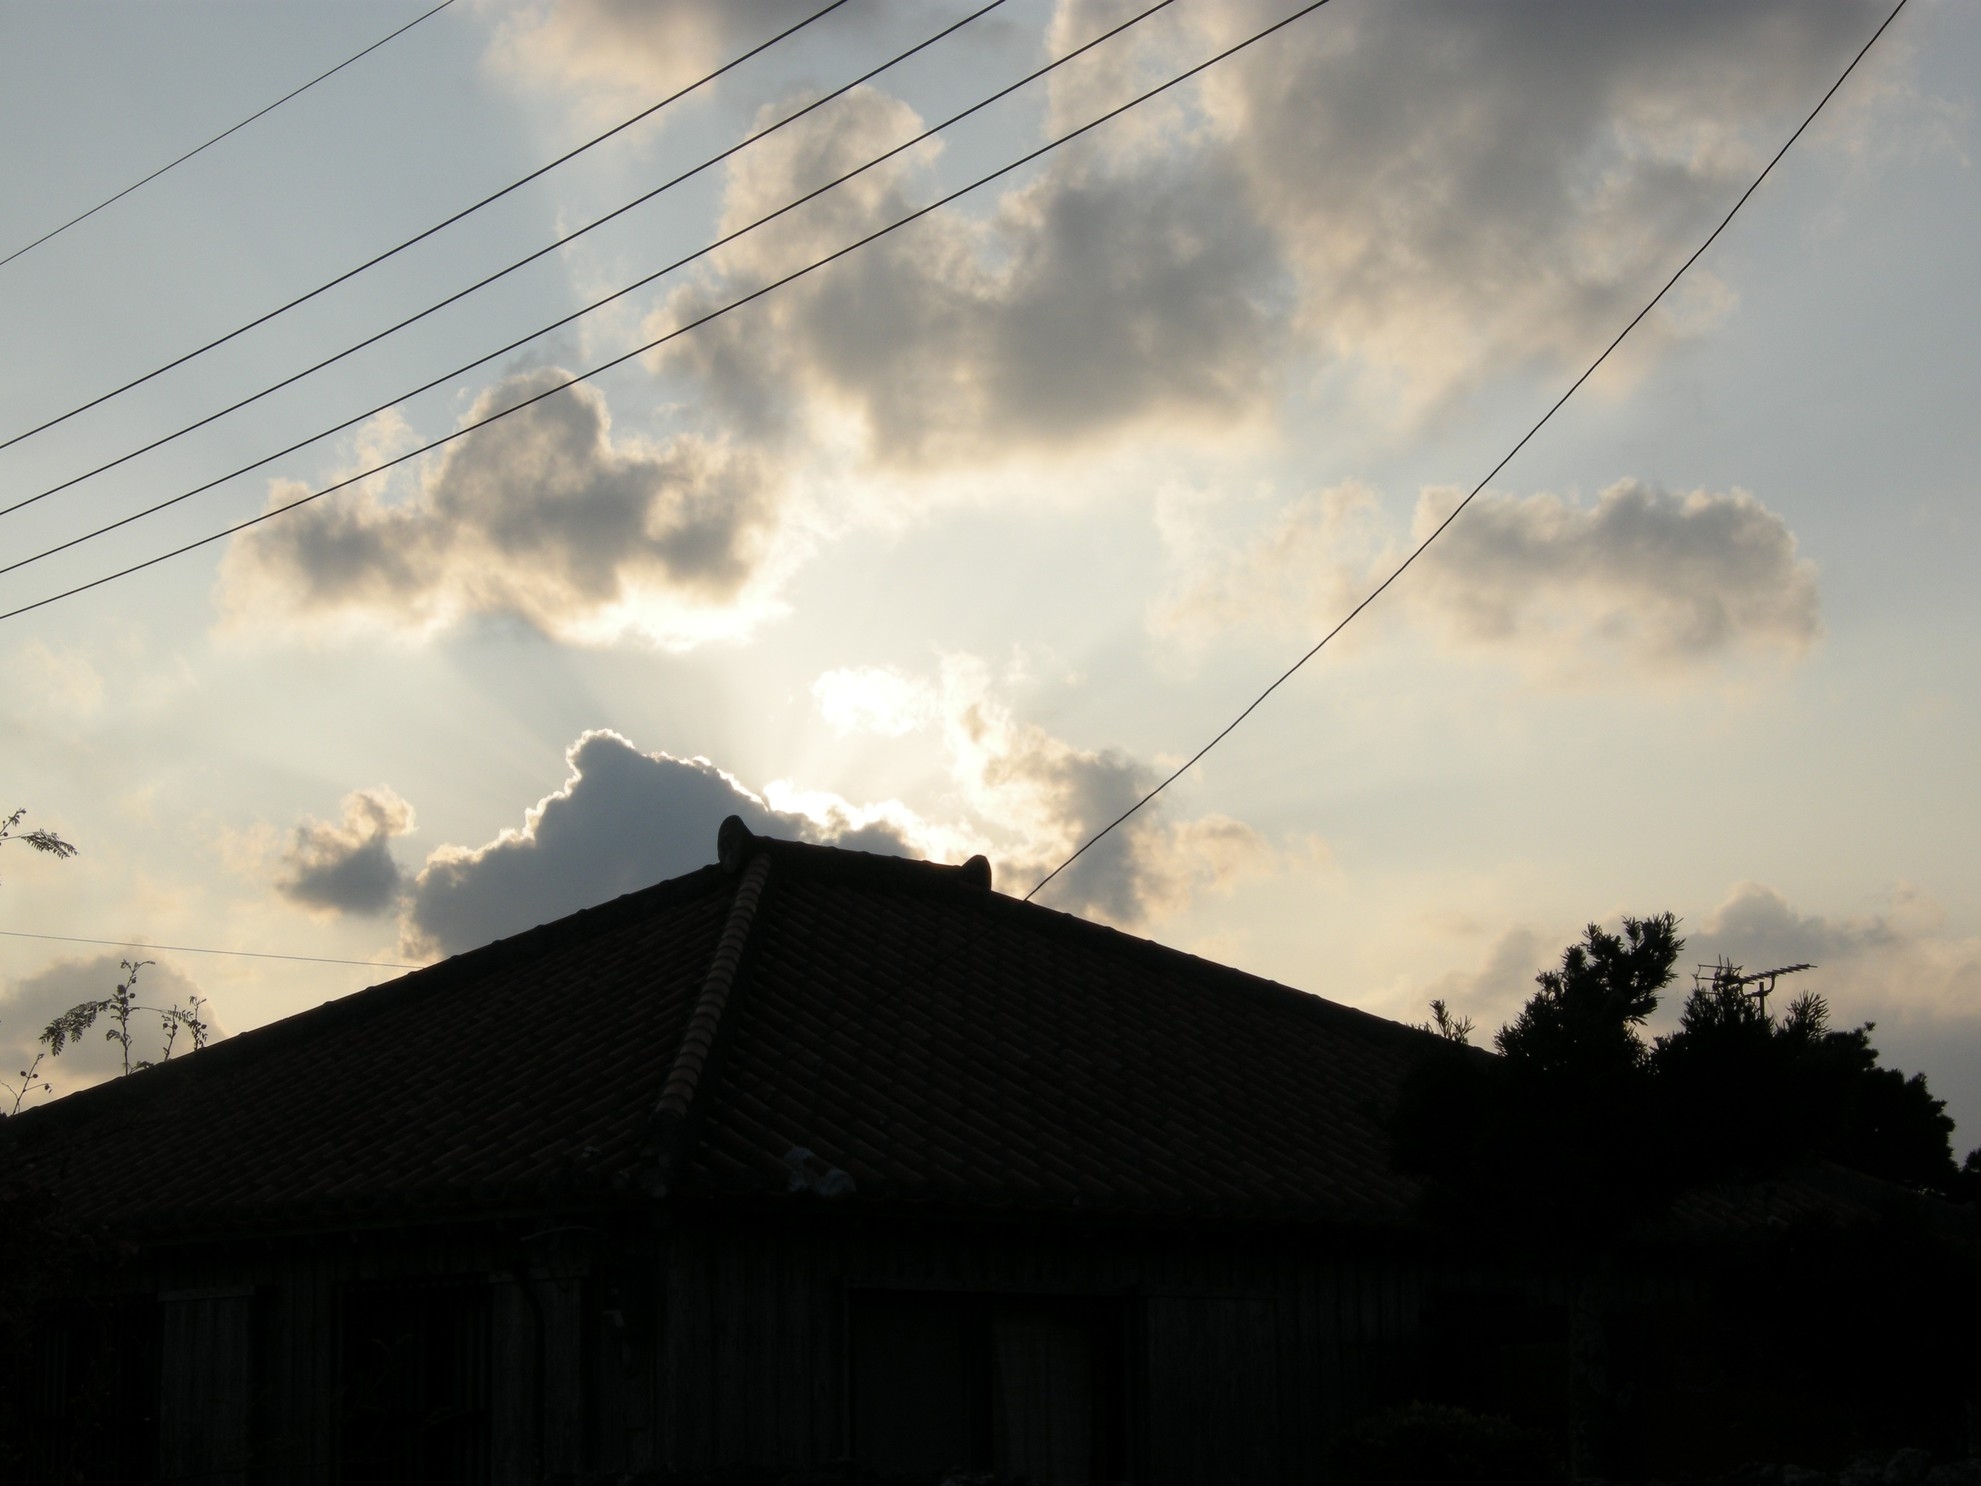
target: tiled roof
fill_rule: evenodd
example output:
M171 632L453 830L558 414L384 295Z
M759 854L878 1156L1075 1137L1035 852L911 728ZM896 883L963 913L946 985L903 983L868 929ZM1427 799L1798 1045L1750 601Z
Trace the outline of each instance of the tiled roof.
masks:
M850 1176L858 1194L901 1199L1382 1219L1401 1215L1411 1192L1389 1171L1381 1115L1424 1037L1398 1025L1068 916L977 889L923 886L913 865L883 873L849 866L846 852L767 842L772 860L767 899L752 934L751 957L683 1182L702 1189L770 1191L790 1185L789 1150L803 1147Z
M985 865L952 868L754 837L731 821L715 865L0 1123L0 1162L50 1187L61 1206L82 1221L196 1227L341 1219L405 1207L468 1212L535 1204L551 1193L779 1197L799 1200L1386 1223L1405 1215L1412 1189L1388 1170L1381 1115L1425 1034L990 890Z

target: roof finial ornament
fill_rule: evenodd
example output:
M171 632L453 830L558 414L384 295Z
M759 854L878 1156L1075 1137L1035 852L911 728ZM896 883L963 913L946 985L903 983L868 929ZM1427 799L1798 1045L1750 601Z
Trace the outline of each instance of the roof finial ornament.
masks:
M738 815L731 814L722 821L718 829L717 842L718 862L725 871L732 874L740 872L751 854L751 849L757 838Z

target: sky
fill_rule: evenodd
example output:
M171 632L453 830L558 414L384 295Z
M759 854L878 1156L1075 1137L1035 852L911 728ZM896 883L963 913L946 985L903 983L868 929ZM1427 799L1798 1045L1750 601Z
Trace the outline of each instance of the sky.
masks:
M0 1056L22 1068L40 1027L142 953L151 1001L203 998L220 1033L238 1032L714 859L716 824L951 861L986 853L1000 890L1021 894L1214 734L1364 597L1499 461L1705 238L1887 14L1857 0L1327 4L1152 100L819 268L809 267L1294 13L1287 1L1015 0L592 231L587 225L910 49L983 4L850 0L756 57L384 263L170 371L0 450L0 505L46 492L328 358L544 247L517 272L264 398L1 518L0 610L33 604L343 481L344 488L179 557L0 621L0 804L79 846L68 862L0 846L0 930L252 953L225 955L0 936ZM1689 941L1681 963L1816 964L1796 980L1950 1102L1958 1152L1981 1143L1981 819L1973 762L1981 693L1975 470L1981 463L1981 194L1974 181L1981 3L1912 0L1833 102L1667 299L1386 594L1189 774L1040 894L1039 901L1383 1015L1418 1020L1434 995L1491 1030L1588 923L1673 911ZM0 438L14 438L204 345L453 215L802 20L824 0L460 0L351 67L0 269ZM422 3L0 4L0 254L14 250L419 14ZM1049 75L759 226L760 220L1131 19ZM115 1071L95 1043L44 1068L59 1093ZM153 515L42 558L47 549L266 459ZM682 259L690 261L539 338L526 336ZM375 466L500 413L488 426L375 474Z

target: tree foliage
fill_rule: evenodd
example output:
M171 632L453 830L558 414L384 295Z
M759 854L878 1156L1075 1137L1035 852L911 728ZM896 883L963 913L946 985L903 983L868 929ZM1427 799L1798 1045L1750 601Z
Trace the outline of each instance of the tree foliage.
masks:
M1448 1216L1501 1231L1502 1236L1579 1255L1601 1248L1617 1230L1670 1202L1670 1174L1658 1156L1650 1052L1640 1030L1670 979L1681 943L1673 916L1625 920L1620 935L1591 924L1580 942L1565 950L1557 967L1539 973L1536 994L1495 1039L1497 1059L1448 1039L1407 1084L1393 1129L1396 1160L1403 1169L1425 1177L1430 1201Z
M0 820L0 846L12 841L27 845L33 850L65 860L76 855L79 849L54 832L39 829L22 832L17 829L27 813L25 808L17 808L12 814ZM15 1079L0 1079L0 1090L12 1096L8 1113L17 1115L23 1102L32 1094L50 1092L52 1087L40 1074L40 1066L46 1054L38 1051L26 1068L15 1070Z
M55 856L59 860L75 856L79 849L52 831L37 829L23 832L18 829L26 814L25 808L18 808L10 815L0 820L0 844L19 842L38 852Z
M140 971L155 962L123 960L121 980L107 997L78 1004L54 1019L39 1038L53 1057L104 1018L108 1023L104 1038L119 1045L124 1076L170 1059L181 1031L187 1034L195 1052L205 1046L211 1028L200 1015L204 1003L199 996L190 997L190 1006L148 1006L138 1002L136 984ZM133 1058L132 1020L140 1014L159 1017L162 1046L158 1058Z
M1835 1030L1821 995L1800 995L1777 1019L1724 968L1696 985L1683 1006L1677 1031L1658 1039L1652 1053L1664 1115L1684 1167L1700 1180L1762 1176L1800 1161L1823 1159L1917 1190L1954 1195L1960 1180L1950 1142L1954 1123L1923 1077L1881 1067L1871 1036L1876 1024Z
M155 962L121 960L121 978L107 996L77 1004L51 1021L38 1037L42 1046L27 1067L16 1071L16 1080L0 1080L0 1089L12 1096L7 1113L16 1115L30 1094L52 1091L41 1071L44 1060L61 1054L101 1021L105 1024L105 1040L118 1044L124 1076L170 1059L184 1034L195 1052L204 1047L212 1030L203 1015L203 998L192 996L188 1005L151 1006L140 1003L136 987L140 971ZM19 831L26 809L18 809L0 820L0 846L14 840L63 861L76 855L79 849L50 830ZM157 1058L143 1056L137 1048L142 1034L133 1030L133 1018L157 1017L161 1041Z
M1430 1022L1419 1024L1419 1030L1430 1032L1456 1045L1469 1046L1475 1027L1474 1019L1456 1014L1443 999L1433 999L1429 1004L1432 1015Z
M1881 1067L1870 1024L1837 1030L1823 997L1805 994L1776 1016L1726 967L1694 984L1673 1031L1648 1042L1643 1030L1669 983L1684 943L1669 913L1624 921L1619 934L1592 924L1537 981L1535 994L1496 1036L1497 1059L1460 1045L1449 1033L1406 1087L1393 1128L1397 1165L1426 1179L1432 1205L1531 1241L1599 1249L1631 1224L1657 1215L1687 1189L1722 1180L1759 1178L1810 1160L1828 1160L1910 1188L1952 1196L1981 1183L1981 1151L1959 1169L1950 1144L1953 1123L1923 1077ZM1437 1007L1435 1030L1456 1024L1449 1008Z
M1442 1033L1405 1086L1391 1129L1398 1168L1422 1177L1431 1214L1463 1225L1469 1239L1495 1234L1506 1246L1559 1264L1568 1277L1569 1461L1578 1474L1601 1473L1611 1455L1618 1396L1608 1359L1605 1320L1611 1278L1629 1234L1665 1214L1686 1191L1723 1180L1766 1177L1811 1160L1830 1160L1908 1187L1950 1195L1981 1184L1981 1151L1957 1170L1948 1141L1953 1125L1923 1079L1880 1067L1870 1025L1835 1030L1820 996L1799 997L1777 1018L1730 965L1695 983L1674 1031L1647 1042L1644 1032L1684 948L1673 914L1624 920L1620 934L1593 925L1537 978L1536 992L1496 1037L1497 1058L1465 1045L1448 1030L1458 1021L1447 1007L1434 1006L1435 1030Z

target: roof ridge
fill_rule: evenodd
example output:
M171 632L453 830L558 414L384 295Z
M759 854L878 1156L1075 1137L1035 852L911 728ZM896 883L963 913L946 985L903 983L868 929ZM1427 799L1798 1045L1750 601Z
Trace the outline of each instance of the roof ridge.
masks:
M888 852L872 852L846 846L759 834L751 830L741 818L733 815L723 821L717 837L720 863L729 871L739 871L745 862L762 854L770 854L808 875L824 874L898 888L965 890L989 894L993 887L991 863L982 853L954 865Z
M657 1177L663 1191L685 1141L683 1135L697 1107L704 1072L715 1053L724 1018L770 870L770 853L757 853L742 872L730 910L693 1009L684 1028L679 1049L653 1113Z

